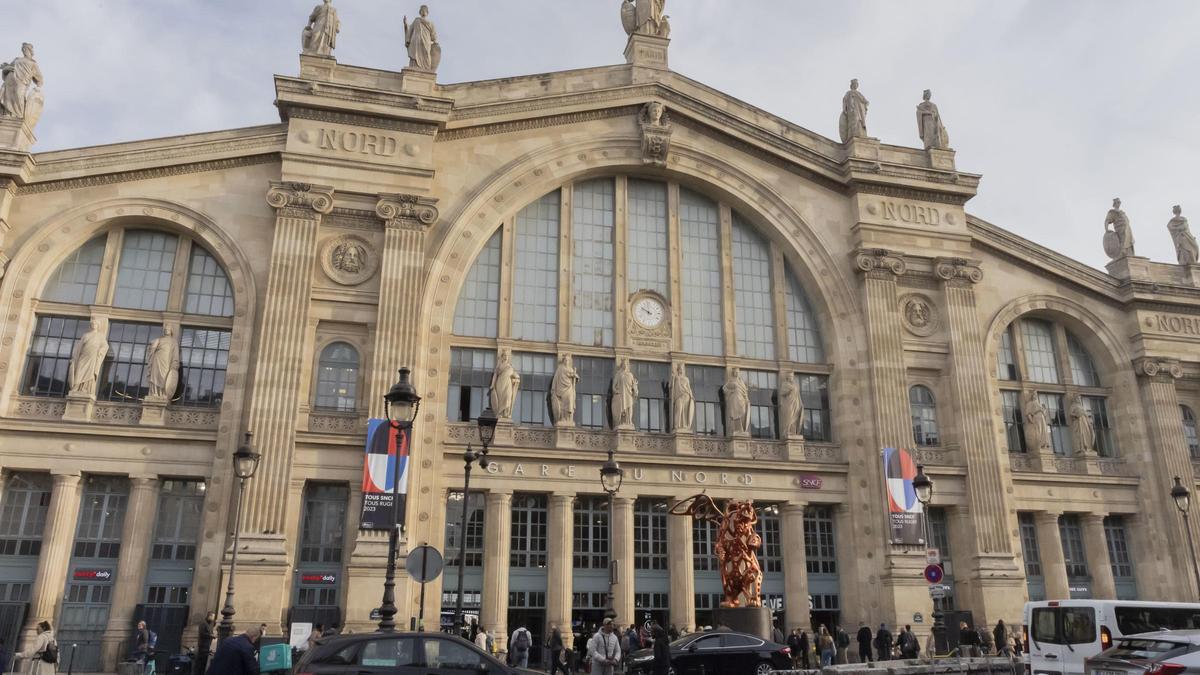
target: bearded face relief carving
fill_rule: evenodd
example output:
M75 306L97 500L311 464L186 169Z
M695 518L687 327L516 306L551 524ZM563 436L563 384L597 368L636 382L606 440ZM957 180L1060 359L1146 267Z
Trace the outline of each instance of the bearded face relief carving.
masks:
M320 257L322 266L327 276L338 284L350 286L363 283L374 275L378 262L377 254L373 252L371 245L366 239L356 235L342 235L328 240L324 246Z
M939 318L936 307L929 298L921 294L909 294L901 299L901 311L903 318L904 326L908 332L921 337L927 337L937 331Z

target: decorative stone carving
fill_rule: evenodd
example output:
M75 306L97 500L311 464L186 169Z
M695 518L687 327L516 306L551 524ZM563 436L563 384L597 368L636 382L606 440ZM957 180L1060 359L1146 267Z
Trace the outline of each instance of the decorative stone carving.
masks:
M740 377L740 369L736 366L728 369L726 381L722 386L722 391L724 398L726 425L727 431L732 435L745 435L749 433L749 405L748 386Z
M1083 404L1080 395L1072 395L1068 412L1071 427L1074 455L1078 457L1092 456L1096 454L1096 432L1094 422L1091 416Z
M785 439L791 437L800 437L804 419L804 409L799 386L796 378L792 372L786 370L781 376L781 384L779 396L780 406L780 418L781 431Z
M433 225L439 217L439 211L436 205L436 199L409 194L382 195L376 205L376 212L377 216L387 222L388 227L395 226L415 228L423 228Z
M662 103L654 101L648 103L643 107L639 120L642 133L643 164L658 166L666 166L671 142L672 127L669 122L665 107Z
M1153 358L1149 357L1137 360L1135 363L1135 370L1140 373L1152 378L1157 377L1169 377L1173 379L1178 379L1183 377L1183 367L1179 361L1170 359Z
M1041 402L1036 391L1030 390L1025 393L1024 412L1026 421L1025 428L1027 443L1031 450L1037 452L1047 452L1051 450L1051 434L1049 422L1049 413L1047 409Z
M521 376L514 368L511 361L511 349L503 347L498 350L497 363L494 371L489 394L491 407L499 419L507 420L512 418L514 404L520 386Z
M514 437L514 444L519 447L534 448L552 448L555 444L555 434L554 430L542 429L516 428L513 433Z
M436 72L441 60L441 48L438 42L436 30L432 21L428 19L429 10L427 5L421 5L419 9L419 15L410 25L406 15L404 21L405 44L409 58L409 68L415 69L432 73Z
M858 270L863 273L888 272L896 276L901 276L906 272L907 266L900 254L886 249L879 248L877 249L860 249L855 252L855 263Z
M327 239L322 247L320 258L322 269L329 278L340 285L351 286L362 284L374 275L379 263L379 255L369 241L362 237L354 234L345 234Z
M923 142L926 150L932 149L943 150L950 150L948 134L943 124L938 108L931 100L931 91L927 89L923 93L923 99L916 109L919 135Z
M612 382L611 389L612 394L611 409L614 428L632 428L634 424L634 410L639 394L638 382L631 370L628 358L619 358Z
M105 321L99 318L93 317L90 322L90 328L76 343L73 349L69 369L69 390L71 395L94 397L100 371L109 349L106 337Z
M936 306L928 296L918 293L904 295L900 300L900 308L904 326L907 331L919 337L928 337L937 331L940 325L940 313Z
M1195 265L1200 259L1200 249L1195 238L1190 231L1188 220L1181 215L1181 206L1175 205L1173 209L1173 216L1168 223L1167 227L1175 247L1178 264L1183 265Z
M573 366L571 354L561 354L552 379L550 398L550 408L556 426L573 426L573 418L575 410L576 386L580 378Z
M170 427L212 429L217 427L219 419L219 412L212 410L205 410L187 407L177 408L167 407L166 412L166 426Z
M322 4L318 5L312 10L307 24L302 33L302 53L325 56L329 56L336 47L336 37L340 29L340 23L336 9L332 4L331 0L323 0Z
M33 46L29 43L23 43L21 47L22 55L17 57L11 62L0 64L0 75L3 79L0 89L0 112L4 116L22 120L27 128L32 129L36 124L42 112L44 100L42 92L43 77L39 66L34 58Z
M686 373L686 369L684 363L674 363L672 369L672 375L670 384L671 390L672 430L676 432L692 432L694 424L695 402L694 395L690 381Z
M148 399L167 401L174 393L178 385L180 362L180 353L178 343L171 326L164 326L162 335L150 343L146 353L149 385Z
M621 9L622 25L628 35L639 34L668 38L670 33L669 17L664 14L666 0L625 0Z
M982 280L983 273L977 262L961 258L937 258L934 269L936 276L944 281L964 281L976 284Z
M1024 472L1033 472L1038 471L1033 458L1020 454L1009 454L1010 466L1013 471Z
M843 97L843 109L839 121L839 131L842 142L846 143L852 138L867 138L866 117L869 102L862 93L858 91L859 84L857 79L851 79L850 88Z
M1104 223L1105 231L1103 243L1105 252L1111 259L1115 260L1134 255L1134 242L1129 219L1121 208L1121 202L1120 198L1114 198L1110 209L1107 214Z
M333 208L333 188L328 186L317 186L305 183L291 182L273 182L267 194L267 200L269 205L282 211L287 211L288 216L310 218L315 214L325 215L331 212Z

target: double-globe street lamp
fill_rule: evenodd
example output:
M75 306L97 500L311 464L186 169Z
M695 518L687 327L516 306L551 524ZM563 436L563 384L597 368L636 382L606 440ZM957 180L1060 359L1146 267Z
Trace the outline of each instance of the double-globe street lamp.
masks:
M402 524L399 505L401 466L400 447L396 447L396 458L392 464L392 507L393 521L389 536L388 560L386 569L383 595L380 610L379 630L385 632L394 632L397 609L395 602L395 575L399 533ZM411 432L419 407L421 399L410 380L411 369L404 367L399 370L399 379L384 396L386 404L389 423L398 435L403 434L403 444L410 447Z
M608 619L615 619L616 615L614 603L614 585L616 581L618 562L614 556L615 507L614 509L615 496L623 482L624 471L614 457L614 451L610 448L608 452L608 458L600 468L600 475L602 488L608 496L608 529L609 579L607 601L604 617Z
M233 453L233 469L239 483L234 505L235 515L234 537L227 588L224 606L221 611L222 620L218 627L218 644L231 635L234 629L233 618L235 611L233 604L234 590L234 582L240 538L241 522L241 508L246 482L252 478L258 467L261 455L253 449L251 432L246 432L244 443Z
M1174 480L1174 485L1169 494L1182 515L1185 529L1188 539L1188 548L1191 555L1192 566L1196 580L1198 593L1200 593L1200 566L1197 561L1193 537L1190 528L1189 520L1190 504L1190 491L1182 485L1180 477L1176 476Z
M928 507L932 500L933 490L933 481L925 474L923 465L917 465L917 473L912 482L912 486L917 499L922 505L922 522L926 546L932 548L932 543L929 532L928 513ZM934 649L935 655L944 649L944 615L935 602L934 610L932 616L934 622L932 629L934 640Z
M490 405L477 417L477 422L482 449L476 452L469 443L463 455L464 467L464 480L461 521L459 534L460 544L458 559L458 571L455 622L455 632L460 634L465 624L463 604L464 569L468 519L470 500L470 480L473 466L477 460L482 471L488 468L488 452L494 437L498 419Z

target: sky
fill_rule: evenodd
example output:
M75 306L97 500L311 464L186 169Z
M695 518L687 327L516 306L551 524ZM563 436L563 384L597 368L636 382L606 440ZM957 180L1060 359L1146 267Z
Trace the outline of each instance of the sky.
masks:
M836 138L841 98L853 76L870 102L868 132L886 143L919 146L914 111L923 89L932 88L962 171L983 174L979 195L966 205L970 213L1095 267L1103 266L1102 225L1112 198L1119 196L1135 230L1136 253L1164 263L1176 260L1166 225L1175 203L1200 221L1200 2L1191 0L667 0L673 33L669 59L673 70L823 135ZM18 56L21 42L32 42L45 79L45 111L36 131L42 151L278 122L271 75L298 73L299 34L316 0L0 0L0 61ZM620 0L427 0L444 51L438 81L449 83L621 63L626 38L619 20ZM396 70L406 65L401 18L415 16L420 0L333 0L343 22L335 55L341 63Z

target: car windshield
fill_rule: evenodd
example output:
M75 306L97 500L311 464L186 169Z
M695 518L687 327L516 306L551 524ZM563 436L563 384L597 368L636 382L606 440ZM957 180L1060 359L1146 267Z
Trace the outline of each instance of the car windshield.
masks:
M1103 653L1104 657L1127 660L1132 659L1153 660L1175 656L1188 651L1189 644L1164 640L1136 639L1120 640L1116 646Z

